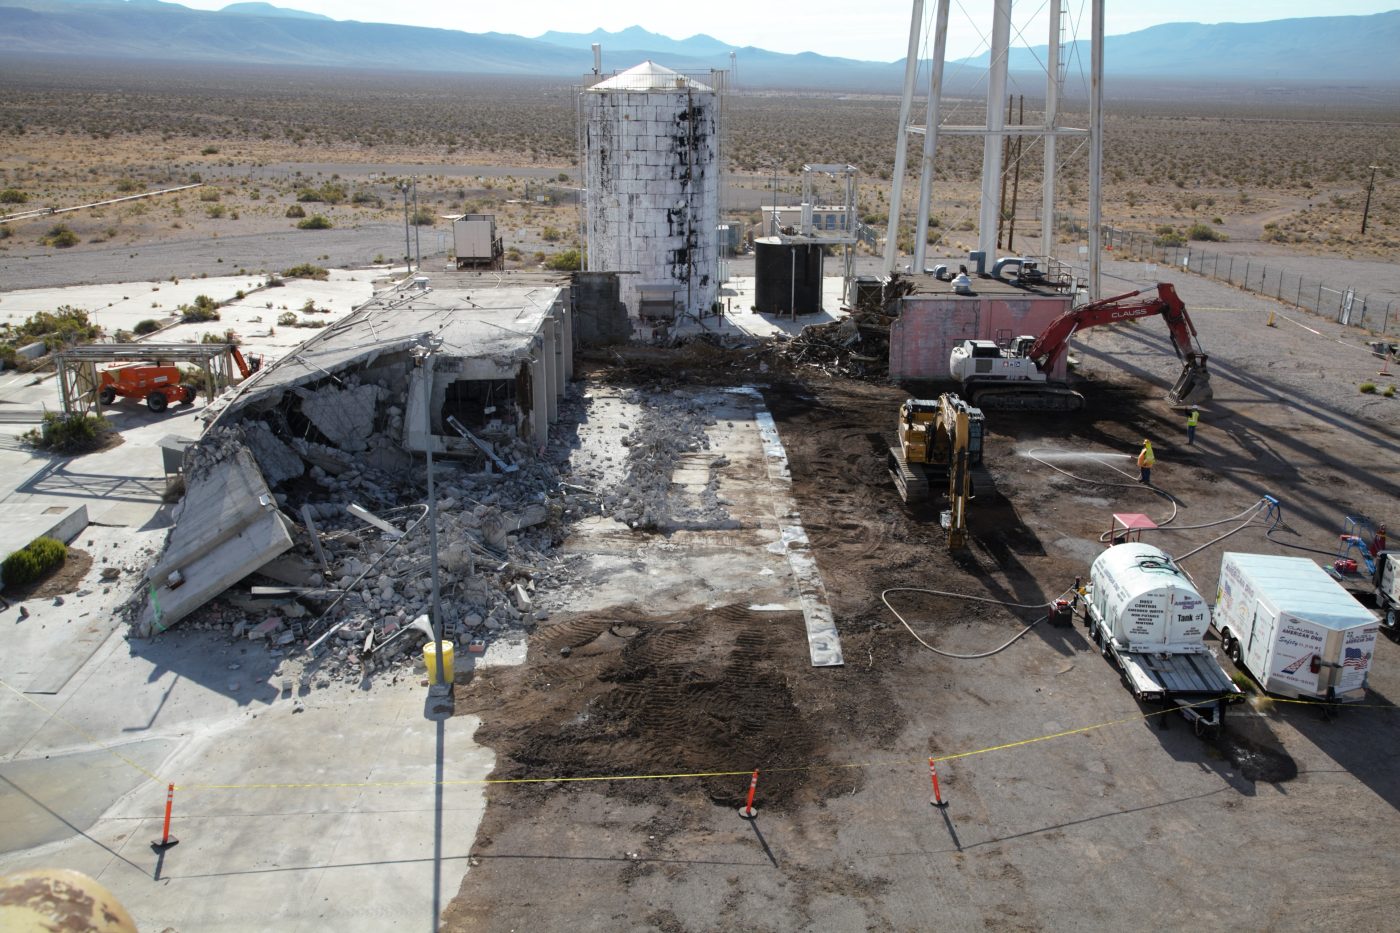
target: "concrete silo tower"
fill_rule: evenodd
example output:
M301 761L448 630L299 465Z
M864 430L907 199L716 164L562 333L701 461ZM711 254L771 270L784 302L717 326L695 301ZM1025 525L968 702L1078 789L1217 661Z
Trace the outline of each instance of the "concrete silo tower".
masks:
M717 228L719 219L718 96L712 87L648 61L594 84L583 92L582 109L588 202L586 226L587 268L593 272L621 272L621 297L632 317L665 320L681 312L696 314L710 307L718 292Z

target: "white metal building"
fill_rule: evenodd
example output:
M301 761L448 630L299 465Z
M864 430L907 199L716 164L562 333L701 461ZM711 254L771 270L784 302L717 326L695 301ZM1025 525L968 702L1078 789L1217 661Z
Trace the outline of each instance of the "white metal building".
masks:
M588 271L621 273L621 298L634 318L641 316L643 292L648 296L647 315L664 319L674 312L659 306L654 297L665 292L675 296L674 310L698 314L715 300L719 286L717 228L719 220L718 95L712 87L648 61L591 86L583 92L582 109L588 202L586 232Z

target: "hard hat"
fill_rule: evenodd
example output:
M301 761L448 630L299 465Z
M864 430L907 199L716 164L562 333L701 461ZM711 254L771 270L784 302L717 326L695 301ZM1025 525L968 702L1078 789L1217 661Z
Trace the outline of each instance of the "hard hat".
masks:
M1149 447L1151 446L1151 441L1147 439L1143 439L1143 445Z

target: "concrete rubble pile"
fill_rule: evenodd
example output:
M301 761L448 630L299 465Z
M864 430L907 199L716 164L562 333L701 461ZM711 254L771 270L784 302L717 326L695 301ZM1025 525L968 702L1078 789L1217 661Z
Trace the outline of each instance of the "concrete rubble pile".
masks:
M633 529L654 530L681 527L718 527L731 520L715 492L717 469L728 463L723 457L700 457L709 468L709 482L695 502L686 501L673 493L672 478L677 466L710 449L707 429L717 423L705 402L689 393L674 389L669 395L650 396L634 392L630 400L643 411L640 425L623 425L628 432L621 441L628 451L625 478L614 491L602 497L602 509L615 519Z
M270 492L262 506L291 531L294 548L192 615L189 628L226 630L232 638L263 642L281 666L278 676L324 687L333 679L356 680L419 658L426 635L411 623L432 611L425 465L396 446L403 467L390 472L376 467L370 454L402 430L403 410L395 405L370 406L393 397L388 389L343 379L326 394L343 403L347 394L366 403L332 415L313 389L302 389L302 413L314 412L350 450L284 434L270 425L271 417L212 429L189 454L192 465L254 457ZM439 576L444 635L463 653L474 640L489 640L527 629L548 615L541 598L570 578L564 561L553 554L571 520L598 511L597 494L562 485L557 463L538 457L524 440L494 444L495 454L518 469L503 475L485 460L436 459L435 476L438 512ZM397 530L390 533L349 513L356 504ZM165 627L133 624L137 635L149 635ZM140 593L130 608L137 624L141 609ZM693 447L704 427L686 434Z

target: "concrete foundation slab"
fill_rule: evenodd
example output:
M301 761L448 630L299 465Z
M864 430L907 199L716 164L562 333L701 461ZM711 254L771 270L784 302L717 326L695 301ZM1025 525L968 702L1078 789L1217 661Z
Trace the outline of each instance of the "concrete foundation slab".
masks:
M70 542L88 525L89 519L86 505L67 506L59 505L21 505L6 508L4 523L0 523L0 561L20 550L38 537L51 537L66 543Z
M778 518L781 537L774 547L786 555L796 581L808 637L812 664L817 667L840 666L844 664L842 649L823 581L795 503L791 495L791 477L786 454L773 419L765 406L754 413L763 441L769 475L774 485L774 509ZM758 395L755 389L744 387L749 392Z

